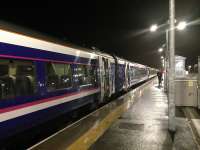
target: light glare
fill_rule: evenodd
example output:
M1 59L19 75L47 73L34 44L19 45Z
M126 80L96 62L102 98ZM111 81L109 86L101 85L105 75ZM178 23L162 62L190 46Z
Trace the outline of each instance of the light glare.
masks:
M151 32L155 32L158 28L159 27L155 24L151 26L150 29Z
M177 26L177 29L180 30L184 30L186 28L187 24L185 21L180 22Z
M160 48L159 47L158 52L162 53L160 52L163 52L163 48Z

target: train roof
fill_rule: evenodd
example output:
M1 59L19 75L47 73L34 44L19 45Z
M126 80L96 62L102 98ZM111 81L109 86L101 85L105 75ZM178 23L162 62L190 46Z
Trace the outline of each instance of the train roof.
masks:
M0 37L0 42L11 43L9 44L19 45L27 47L49 51L72 55L80 55L80 56L89 58L94 57L98 55L114 60L114 59L111 55L104 52L96 48L94 49L85 48L60 39L45 35L35 31L28 29L22 28L18 26L4 22L0 21L0 35L4 35Z
M0 22L0 42L7 43L15 45L18 45L26 47L30 47L36 49L54 52L72 55L77 55L83 57L90 58L94 57L98 55L96 51L94 50L81 47L65 41L59 40L50 36L47 36L34 31L22 28L18 26L14 25L4 22Z
M3 30L11 32L17 34L22 35L33 38L44 41L49 42L55 43L56 44L65 46L73 48L80 49L84 51L92 51L92 50L87 48L76 45L66 40L59 38L54 37L50 35L48 35L44 33L39 32L34 30L22 27L12 24L8 23L9 22L0 21L0 29Z

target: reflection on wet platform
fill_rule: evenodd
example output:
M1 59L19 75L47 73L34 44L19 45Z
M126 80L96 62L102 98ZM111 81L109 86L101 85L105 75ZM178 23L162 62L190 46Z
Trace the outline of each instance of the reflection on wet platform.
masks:
M137 102L114 123L105 133L90 149L91 150L113 149L116 150L132 149L143 150L166 150L177 149L184 150L182 149L189 150L197 150L198 148L192 133L187 119L177 116L176 118L176 122L177 132L173 137L168 130L168 105L167 98L162 88L157 88L156 83L147 89L143 91L143 94L139 97Z

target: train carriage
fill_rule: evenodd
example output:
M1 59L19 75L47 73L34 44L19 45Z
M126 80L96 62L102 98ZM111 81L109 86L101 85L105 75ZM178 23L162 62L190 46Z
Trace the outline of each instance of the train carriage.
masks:
M13 134L37 124L48 120L61 114L91 103L96 103L98 96L100 93L100 84L98 78L98 56L92 53L83 51L41 40L7 31L1 30L0 45L0 91L0 134L1 132L0 138Z
M91 50L84 50L80 48L72 47L40 39L25 35L12 32L4 29L0 29L0 111L0 139L4 139L19 132L40 124L56 117L60 115L77 109L86 105L93 105L97 106L107 102L111 96L115 95L124 90L126 90L135 84L148 79L149 75L150 69L142 65L133 63L123 59L103 53Z

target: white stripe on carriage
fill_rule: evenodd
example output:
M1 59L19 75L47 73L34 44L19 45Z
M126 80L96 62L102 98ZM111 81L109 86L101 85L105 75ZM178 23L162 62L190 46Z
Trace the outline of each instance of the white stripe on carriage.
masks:
M60 53L64 54L73 55L79 57L83 57L93 59L97 59L97 55L93 53L88 52L83 50L70 47L59 44L58 44L51 42L42 40L28 36L23 35L21 34L15 33L0 29L0 42L17 45L27 47L34 48L38 49L43 50Z
M29 106L15 110L8 112L7 112L0 114L0 122L6 121L18 117L29 114L33 112L35 112L41 110L46 109L53 106L57 106L57 105L65 103L82 97L88 96L92 94L94 94L100 91L99 87L98 89L97 89L90 91L83 92L79 94L77 94L62 98L55 100L42 103L33 105L31 106Z

